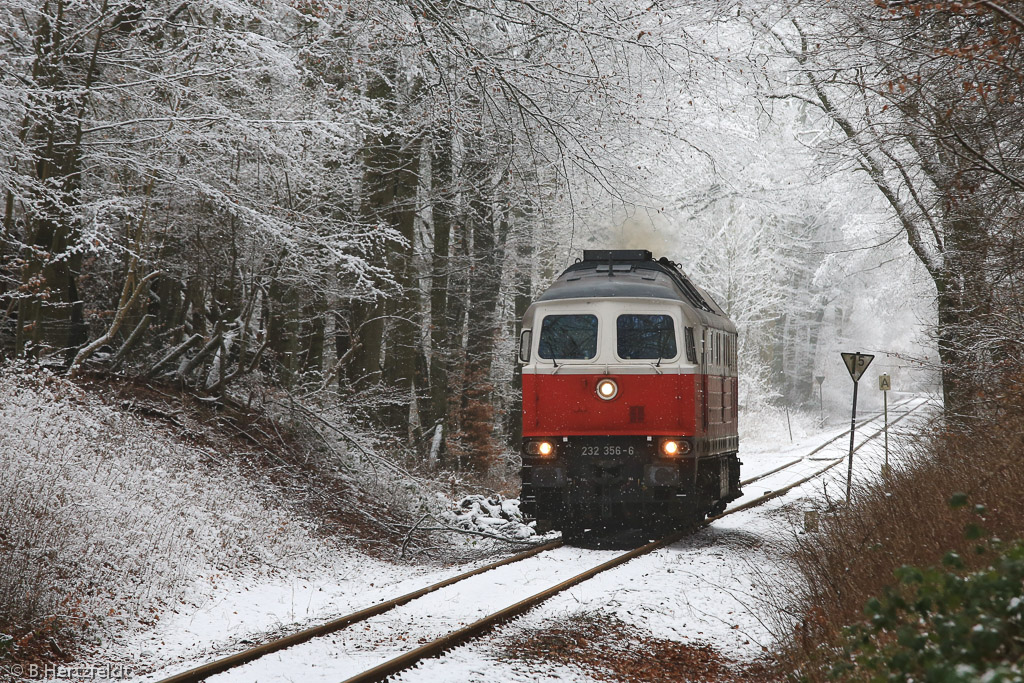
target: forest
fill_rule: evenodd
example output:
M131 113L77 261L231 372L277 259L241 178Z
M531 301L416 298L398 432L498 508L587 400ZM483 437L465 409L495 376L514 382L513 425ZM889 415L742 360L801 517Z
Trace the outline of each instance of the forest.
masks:
M531 613L475 652L424 664L417 680L539 680L538 670L633 680L709 680L758 680L1020 680L1022 652L1024 337L1024 0L2 0L0 13L0 680L40 663L129 663L139 675L162 675L441 580L473 564L483 587L441 589L399 616L347 631L353 645L291 651L302 666L373 653L476 621L486 605L568 577L569 566L608 564L604 547L578 547L532 518L521 445L520 320L531 303L587 249L645 249L673 261L719 305L738 330L738 420L726 467L704 477L700 457L669 462L689 437L632 434L671 477L688 467L717 512L620 570ZM891 375L891 396L861 381L861 423L850 424L850 379L839 352L873 353L871 372ZM537 561L489 573L480 566L527 547Z
M259 410L299 405L325 410L359 434L383 436L411 461L482 472L505 461L517 431L516 323L535 294L587 247L645 247L674 259L718 300L740 328L741 412L770 406L819 407L815 375L826 375L830 397L849 385L833 368L844 344L883 354L906 388L941 386L947 409L966 415L995 407L1006 381L1018 381L1024 360L1022 287L1024 155L1023 3L1015 1L663 2L534 0L289 0L7 0L0 9L0 193L0 358L23 359L67 374L100 373L164 382L211 402Z

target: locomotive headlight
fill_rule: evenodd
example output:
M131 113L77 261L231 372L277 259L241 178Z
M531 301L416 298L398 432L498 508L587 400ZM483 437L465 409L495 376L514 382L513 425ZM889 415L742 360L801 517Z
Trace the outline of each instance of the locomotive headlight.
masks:
M596 389L598 397L604 400L611 400L617 395L618 391L617 383L611 379L606 378L601 380L597 383Z
M686 455L690 450L690 443L684 440L670 439L663 439L660 444L660 450L663 456L671 458Z
M544 457L552 456L555 452L555 446L551 441L545 440L539 441L531 441L526 444L526 450L529 455L538 455Z

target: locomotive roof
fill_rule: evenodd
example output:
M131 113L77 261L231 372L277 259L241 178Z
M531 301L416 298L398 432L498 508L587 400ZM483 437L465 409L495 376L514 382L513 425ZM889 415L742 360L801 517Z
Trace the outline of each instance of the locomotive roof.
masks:
M666 299L681 302L691 309L702 322L735 331L735 327L710 295L692 283L678 265L665 257L655 260L651 252L646 250L585 250L583 258L567 268L549 288L537 298L537 302L579 298L647 298Z

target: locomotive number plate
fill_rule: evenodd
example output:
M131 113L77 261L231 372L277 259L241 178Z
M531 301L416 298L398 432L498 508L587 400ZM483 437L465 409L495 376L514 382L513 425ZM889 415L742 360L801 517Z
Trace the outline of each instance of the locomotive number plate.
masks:
M635 454L635 447L631 446L626 447L622 446L607 445L603 446L583 446L580 453L584 456L621 456L625 455L632 456Z

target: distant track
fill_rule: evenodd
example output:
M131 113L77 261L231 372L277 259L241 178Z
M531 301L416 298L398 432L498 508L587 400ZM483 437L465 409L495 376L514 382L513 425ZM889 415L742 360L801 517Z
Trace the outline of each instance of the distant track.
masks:
M846 454L812 474L780 489L772 491L702 522L627 552L475 622L347 679L344 683L365 683L381 681L422 661L483 635L498 625L520 615L560 593L603 572L681 540L694 531L726 516L763 504L824 473L845 460ZM499 567L517 562L564 545L560 539L528 549L512 556L454 576L431 585L330 621L228 656L161 680L159 683L196 683L270 654L340 630L410 602L428 594ZM752 483L803 461L851 432L847 430L799 459L747 480L741 484ZM884 432L881 428L856 445L854 452ZM923 402L907 411L888 424L894 425L923 406ZM879 417L875 416L857 426L863 425Z
M768 501L781 496L793 489L823 474L837 465L847 460L849 454L844 454L810 475L776 490L768 492L757 498L731 509L715 517L708 518L707 523L725 516L760 505ZM885 432L885 426L870 435L852 450L856 452L869 442ZM926 404L922 402L890 422L888 426L895 425Z
M782 471L807 459L819 452L839 439L850 434L851 429L846 429L845 431L835 436L817 447L807 454L768 471L741 481L739 485L744 486L756 482L778 472ZM883 416L884 412L879 412L868 418L864 419L857 423L857 427L861 427L866 425ZM895 409L905 405L915 399L906 399L893 405L891 409ZM894 424L899 420L895 420L889 424ZM911 412L917 408L915 407L907 412Z

